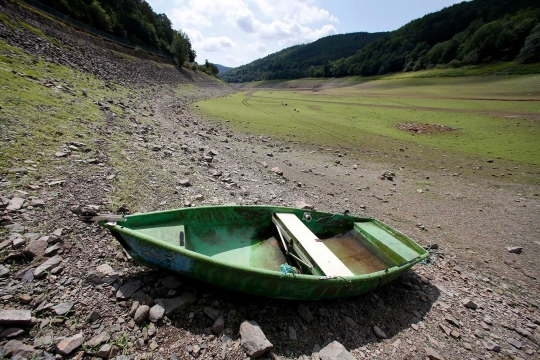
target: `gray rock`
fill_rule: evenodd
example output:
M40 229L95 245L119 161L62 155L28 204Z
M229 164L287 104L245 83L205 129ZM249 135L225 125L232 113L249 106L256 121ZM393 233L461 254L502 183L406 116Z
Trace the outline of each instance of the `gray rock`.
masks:
M125 300L131 297L136 291L140 289L142 283L143 282L139 279L135 280L131 280L121 286L118 290L116 294L116 298L120 300Z
M220 314L220 310L212 307L206 306L204 309L204 313L213 320L216 320L219 316Z
M63 247L58 243L46 248L43 255L48 257L53 256Z
M295 201L294 207L301 209L312 210L314 209L314 206L305 202L301 201L297 201L296 203Z
M17 356L28 359L32 359L35 351L34 347L27 345L20 341L16 340L9 340L4 346L3 350L6 357L13 357Z
M52 308L56 314L61 316L67 314L72 308L74 304L74 302L66 302L62 303L52 307Z
M355 360L356 358L351 354L346 349L343 345L336 341L332 341L331 343L326 346L318 352L319 358L322 360Z
M428 359L433 360L444 360L444 356L443 358L437 351L432 348L428 347L424 347L425 351L428 358Z
M224 319L222 315L215 320L212 326L212 331L217 334L221 333L223 331L224 327Z
M508 252L513 253L514 253L518 254L522 252L523 248L518 246L510 246L506 248Z
M46 348L50 346L53 342L52 336L50 335L45 335L41 337L39 337L34 339L34 347L39 348Z
M387 337L387 336L384 332L384 331L377 326L373 326L373 329L377 337L378 337L382 339L386 339Z
M46 275L46 273L56 267L61 263L63 259L61 256L57 255L49 259L35 269L34 274L33 274L35 278L40 278Z
M148 336L152 337L156 335L157 331L157 329L153 323L151 323L148 328L147 332Z
M358 326L356 322L351 318L347 316L343 316L345 317L343 318L345 322L349 325L354 328L357 328Z
M89 319L92 323L93 322L101 318L101 314L100 313L96 311L92 311L89 316Z
M485 349L489 351L499 352L501 349L501 347L497 344L490 340L485 340L487 341L482 340L481 342Z
M508 337L507 339L506 337L507 342L511 345L518 349L521 349L522 347L522 343L519 341L513 338Z
M149 311L148 317L151 322L155 323L162 319L164 315L165 311L165 309L162 305L162 303L156 303Z
M255 358L259 357L269 350L274 346L270 343L263 332L255 321L244 321L240 326L241 345L243 349L250 357Z
M156 304L158 303L165 308L165 315L168 316L182 311L189 306L195 302L196 298L191 293L184 292L181 296L169 299L156 299Z
M17 325L26 326L32 324L32 318L30 310L0 310L0 325Z
M0 333L0 339L6 338L10 338L15 337L25 332L24 331L24 330L20 328L9 328L7 329L6 329Z
M478 305L474 302L471 300L467 298L466 298L462 300L463 307L464 306L471 309L477 309L478 307Z
M0 278L6 276L8 273L9 275L10 270L6 267L5 266L0 264Z
M162 285L166 288L169 289L176 289L183 283L175 276L168 276L161 280Z
M293 328L295 327L289 326L288 328L289 338L294 341L298 341L296 329Z
M63 339L60 343L57 344L55 348L56 352L62 355L67 355L79 347L84 343L84 337L83 333L79 333L71 337Z
M300 304L298 308L298 311L299 315L305 322L310 323L313 321L313 316L307 306L303 304Z
M449 314L445 314L445 320L451 324L459 328L460 326L459 322L451 315Z
M139 301L134 301L131 306L129 313L128 311L128 316L132 318L133 318L136 312L136 311L140 305Z
M21 209L25 201L25 199L23 198L13 197L9 202L7 208L6 206L6 210L12 212L17 211Z
M140 305L145 305L152 306L156 303L152 297L145 293L141 290L139 290L131 296L131 300L140 303Z
M185 178L180 180L179 181L179 185L186 187L192 186L191 185L191 183L189 179Z
M134 317L134 319L135 323L139 325L145 322L146 319L149 311L149 306L145 305L141 305L136 311Z
M108 359L111 352L112 345L108 344L104 344L98 351L96 354L96 356L101 358Z

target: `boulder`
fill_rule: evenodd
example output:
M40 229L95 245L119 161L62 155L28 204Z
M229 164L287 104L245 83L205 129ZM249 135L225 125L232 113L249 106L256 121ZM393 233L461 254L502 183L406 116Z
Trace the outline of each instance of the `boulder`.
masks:
M343 345L336 341L333 341L318 352L320 360L355 360L356 358L349 352L346 349Z
M273 344L268 340L263 332L255 321L244 321L240 326L241 345L243 349L251 358L255 358L259 357L272 348L273 348Z

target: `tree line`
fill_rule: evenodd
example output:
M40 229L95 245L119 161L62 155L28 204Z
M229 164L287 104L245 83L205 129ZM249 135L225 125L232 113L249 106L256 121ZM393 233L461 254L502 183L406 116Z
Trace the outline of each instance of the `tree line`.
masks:
M330 61L335 60L352 55L358 50L387 33L370 33L361 32L357 33L327 36L312 43L293 46L280 51L257 60L249 64L232 69L221 77L228 82L245 82L262 80L285 79L291 79L302 78L314 75L318 68Z
M142 0L39 0L44 4L83 23L102 31L131 42L138 45L156 49L173 56L177 65L193 68L215 75L217 66L215 70L207 60L203 66L195 63L196 53L187 34L180 30L173 29L171 22L165 14L157 14L146 1Z
M308 77L371 76L404 71L416 71L438 67L459 67L467 65L485 64L500 61L516 61L522 63L540 62L540 2L536 0L475 0L460 3L410 22L399 29L371 39L356 50L350 55L332 59L326 59L322 62L312 61L309 52L300 57L287 56L287 52L298 53L299 49L293 47L228 72L223 78L231 82ZM332 36L336 40L342 35Z

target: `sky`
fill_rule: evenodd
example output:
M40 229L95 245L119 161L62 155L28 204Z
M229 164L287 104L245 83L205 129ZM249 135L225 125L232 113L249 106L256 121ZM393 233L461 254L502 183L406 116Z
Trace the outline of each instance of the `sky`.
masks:
M174 29L181 30L187 34L197 55L196 62L203 63L207 60L212 63L233 67L243 65L290 46L312 42L324 36L364 31L371 32L392 31L426 14L440 10L464 0L281 0L146 0L156 13L165 13L172 23Z

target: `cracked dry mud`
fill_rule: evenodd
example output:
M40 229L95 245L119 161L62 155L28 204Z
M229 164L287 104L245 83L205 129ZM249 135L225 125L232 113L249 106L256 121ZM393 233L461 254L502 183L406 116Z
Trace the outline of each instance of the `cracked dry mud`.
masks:
M193 101L231 93L234 89L200 74L169 72L162 82L154 75L166 70L152 62L136 63L124 58L120 67L106 65L118 56L107 49L84 42L84 34L60 29L8 3L0 7L1 12L16 16L70 45L69 58L49 49L30 32L9 30L0 22L1 39L30 53L92 74L114 86L129 86L133 94L123 100L125 116L137 119L126 126L117 121L104 102L100 107L105 121L97 130L104 134L86 153L73 148L83 147L63 142L53 151L14 161L0 176L0 190L2 209L0 285L0 356L47 358L116 358L243 359L247 357L238 334L243 320L256 321L273 347L264 357L296 359L318 358L320 348L336 340L356 359L539 359L540 330L539 297L539 186L515 183L501 179L482 179L471 176L456 176L443 169L416 169L386 162L383 155L352 159L345 148L330 148L235 132L224 123L197 116ZM88 205L100 212L123 211L140 212L188 206L219 204L264 204L294 206L302 201L329 212L350 211L360 215L373 216L402 231L423 245L437 243L434 264L419 264L400 279L367 295L331 301L298 302L256 298L223 290L182 277L142 267L128 260L111 235L99 226L80 223L70 209ZM137 191L126 195L120 184L131 174ZM110 137L111 131L120 135L121 150ZM168 300L177 310L167 315L164 299ZM394 172L393 181L379 179L387 171ZM508 252L507 246L522 246L522 253ZM193 84L178 91L177 84ZM282 176L269 170L279 166ZM11 146L3 138L2 147Z

